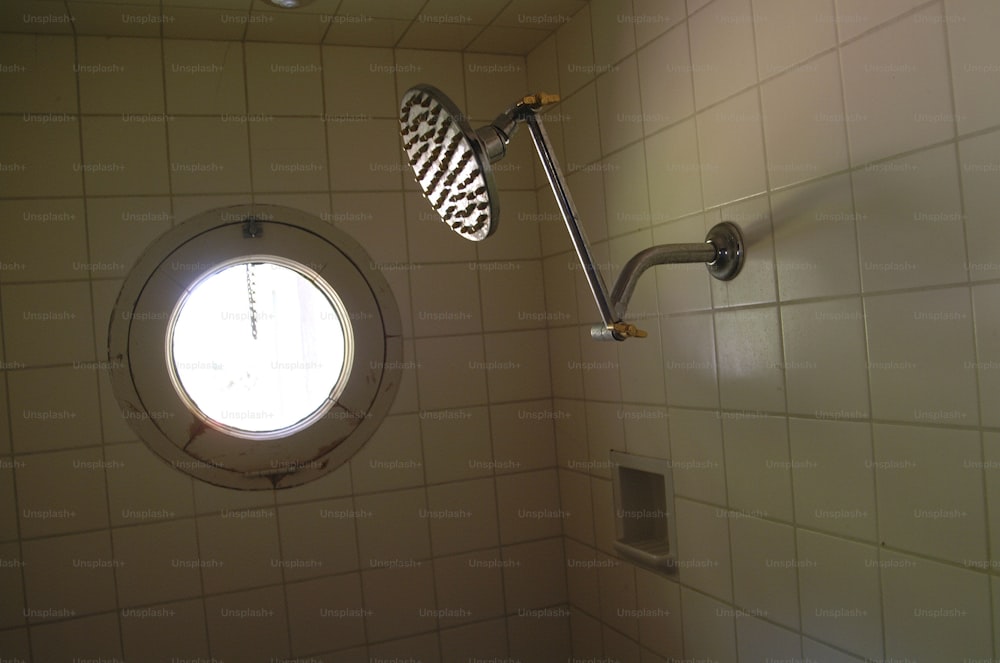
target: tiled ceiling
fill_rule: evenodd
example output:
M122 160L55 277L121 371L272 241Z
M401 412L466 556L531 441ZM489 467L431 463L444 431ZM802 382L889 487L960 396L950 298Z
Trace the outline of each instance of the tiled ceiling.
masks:
M315 0L298 9L281 9L264 0L0 0L0 31L64 34L287 42L526 54L586 4L588 0Z

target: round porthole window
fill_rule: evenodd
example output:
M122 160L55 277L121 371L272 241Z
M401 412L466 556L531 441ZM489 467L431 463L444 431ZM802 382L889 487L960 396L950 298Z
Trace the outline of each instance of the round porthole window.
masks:
M213 210L174 228L151 245L127 277L115 307L109 330L112 384L126 421L155 452L179 469L211 483L244 489L288 487L314 479L342 464L370 437L390 406L397 389L402 348L398 309L387 283L362 248L330 225L299 211L277 206L247 206Z

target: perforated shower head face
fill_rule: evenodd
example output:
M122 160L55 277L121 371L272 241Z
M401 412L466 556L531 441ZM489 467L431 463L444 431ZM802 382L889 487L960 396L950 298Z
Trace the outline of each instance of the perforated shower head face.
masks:
M488 157L480 139L454 104L443 92L429 85L419 85L409 90L403 97L400 110L400 127L403 145L416 180L429 202L444 222L456 232L467 239L478 241L487 238L496 228L499 213L494 181Z

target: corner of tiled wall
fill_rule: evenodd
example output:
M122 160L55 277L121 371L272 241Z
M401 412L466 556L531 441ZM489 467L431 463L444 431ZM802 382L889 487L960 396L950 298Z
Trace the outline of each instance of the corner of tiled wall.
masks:
M529 80L556 87L563 97L549 125L597 261L608 280L634 252L652 244L699 241L718 220L735 221L745 233L748 259L739 277L727 283L712 280L701 265L658 267L642 278L630 311L650 337L613 346L591 342L586 329L599 318L557 215L541 230L547 306L566 315L548 320L554 407L568 416L555 427L566 549L574 656L635 660L992 660L995 651L996 421L996 313L998 167L1000 54L994 38L1000 15L990 3L969 1L741 0L594 0L528 57ZM679 568L673 575L654 575L615 554L608 449L668 459L673 465ZM621 618L644 607L670 615L657 621ZM539 209L552 210L548 188L539 181Z

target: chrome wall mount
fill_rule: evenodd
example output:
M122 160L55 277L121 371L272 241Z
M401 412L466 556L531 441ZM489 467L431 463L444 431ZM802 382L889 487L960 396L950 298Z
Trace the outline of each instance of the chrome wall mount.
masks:
M466 239L481 241L494 232L499 216L498 198L490 164L506 156L506 147L521 123L526 123L603 322L590 329L593 339L622 341L632 337L645 337L646 333L625 321L628 304L640 276L653 265L704 262L712 276L721 280L731 280L738 275L745 260L745 248L742 234L736 223L724 222L712 227L703 243L657 245L639 252L623 266L610 296L602 275L596 267L564 177L552 152L539 110L560 100L558 95L539 93L523 97L486 126L474 130L452 101L441 91L431 85L417 85L403 96L400 112L401 135L409 163L424 194L446 224Z

